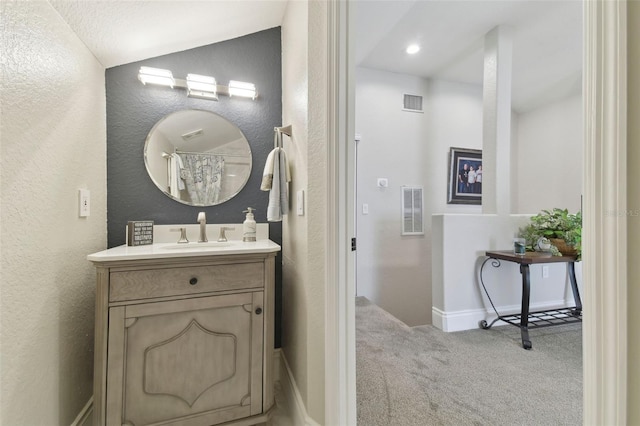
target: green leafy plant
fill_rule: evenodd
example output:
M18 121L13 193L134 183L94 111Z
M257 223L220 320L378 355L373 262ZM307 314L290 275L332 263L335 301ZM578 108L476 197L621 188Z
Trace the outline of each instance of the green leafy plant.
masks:
M554 255L561 255L556 244L553 244L553 239L561 239L569 246L576 250L577 260L581 260L581 244L582 218L580 212L573 214L566 209L555 208L552 210L543 210L538 214L531 217L528 225L520 230L519 237L525 238L527 250L534 251L540 238L545 238L550 240L551 245L549 251Z

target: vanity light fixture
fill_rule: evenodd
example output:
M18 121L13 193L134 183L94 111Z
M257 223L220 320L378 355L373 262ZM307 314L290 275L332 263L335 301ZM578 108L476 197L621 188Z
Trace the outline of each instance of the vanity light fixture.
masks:
M148 83L168 86L172 88L181 88L187 90L187 95L191 97L217 101L219 94L231 96L247 97L255 100L258 95L254 83L235 81L230 81L228 86L218 85L214 77L196 74L188 74L185 79L174 78L170 70L161 69L142 66L139 71L138 78L145 85Z
M214 77L195 74L188 74L186 80L188 95L190 97L202 98L203 99L218 100L217 91L217 84Z
M417 44L410 44L406 49L406 53L411 55L415 54L420 51L420 46Z
M170 70L161 69L143 66L140 69L138 77L141 82L146 85L147 83L160 85L167 86L173 88L175 84L175 80Z
M257 94L255 86L253 83L243 82L230 80L228 88L229 90L229 96L235 96L246 97L250 98L255 99Z

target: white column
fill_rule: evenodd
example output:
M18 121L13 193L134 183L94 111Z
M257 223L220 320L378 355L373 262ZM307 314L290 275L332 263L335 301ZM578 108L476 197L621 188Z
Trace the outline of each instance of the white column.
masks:
M483 98L483 181L482 210L484 214L492 214L507 215L511 213L510 198L510 180L511 176L510 159L511 131L511 92L512 70L512 46L513 32L510 27L498 26L485 35Z

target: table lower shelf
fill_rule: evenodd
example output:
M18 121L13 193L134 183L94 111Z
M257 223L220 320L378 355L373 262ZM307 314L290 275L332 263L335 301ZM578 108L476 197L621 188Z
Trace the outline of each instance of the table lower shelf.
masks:
M540 328L558 325L576 323L582 321L582 313L574 307L553 309L529 313L527 326L529 329ZM482 328L487 329L491 327L496 321L500 320L517 327L522 327L521 314L513 314L511 315L503 315L499 316L489 324L483 320L480 324Z
M479 325L484 329L489 329L499 320L520 328L523 348L527 350L533 348L529 336L529 329L546 327L581 322L582 318L582 306L574 270L575 257L564 256L558 257L547 254L527 253L523 256L516 256L509 251L486 251L486 258L480 268L480 281L497 317L489 325L486 320L482 320ZM530 292L530 264L561 262L567 263L567 269L576 306L533 312L529 312ZM483 271L486 264L491 261L490 265L496 268L501 267L501 260L507 261L519 264L522 278L522 295L521 314L500 315L495 306L484 284Z

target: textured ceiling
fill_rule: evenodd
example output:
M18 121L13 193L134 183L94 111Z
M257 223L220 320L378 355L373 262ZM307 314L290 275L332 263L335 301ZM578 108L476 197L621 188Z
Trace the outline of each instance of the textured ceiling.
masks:
M280 26L287 2L286 0L203 0L199 1L179 0L110 0L106 1L84 0L49 0L52 5L103 65L108 68L115 66L210 44L275 27Z
M513 74L513 106L516 111L523 112L552 101L580 92L582 73L582 2L578 0L445 0L355 0L354 4L355 16L355 56L357 65L400 73L477 84L482 84L483 36L497 25L510 25L514 31ZM48 0L103 65L107 68L234 38L281 25L288 0ZM422 49L417 55L409 56L403 51L409 43L419 43Z

